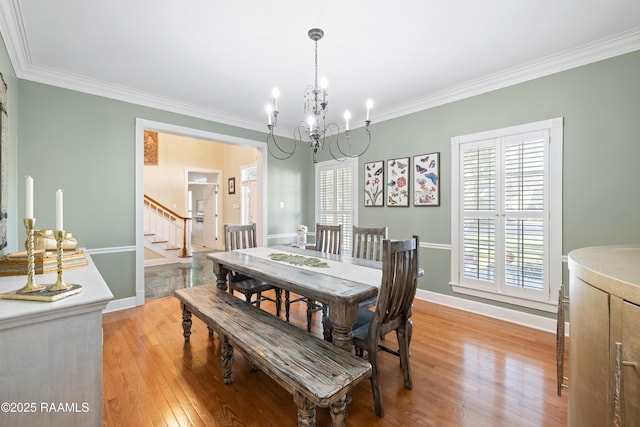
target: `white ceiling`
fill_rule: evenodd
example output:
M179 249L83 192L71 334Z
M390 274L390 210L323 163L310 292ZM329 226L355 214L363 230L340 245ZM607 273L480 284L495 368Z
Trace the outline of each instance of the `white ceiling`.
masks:
M329 79L330 119L340 122L344 109L352 110L352 127L364 120L364 102L371 97L375 104L371 117L373 123L616 55L640 49L640 0L408 0L392 2L379 0L330 0L311 2L296 0L249 1L245 0L0 0L0 29L18 77L263 131L267 130L265 108L274 85L280 88L280 134L289 136L303 115L303 92L313 79L314 47L306 32L312 27L321 27L326 35L318 44L319 75Z

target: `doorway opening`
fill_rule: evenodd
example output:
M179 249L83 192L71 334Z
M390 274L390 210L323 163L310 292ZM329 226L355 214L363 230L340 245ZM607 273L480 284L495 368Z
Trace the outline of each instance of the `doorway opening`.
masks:
M136 168L135 184L136 202L136 255L135 259L136 281L136 288L135 305L144 305L145 299L144 244L144 145L144 130L181 136L221 144L227 147L243 147L255 149L256 180L254 212L257 233L258 245L266 241L266 222L267 216L266 201L268 197L267 192L267 159L266 144L262 141L252 140L159 122L142 119L136 119L136 144L135 148ZM214 223L206 232L216 234L215 230L220 228L225 214L223 208L225 204L223 200L227 192L221 190L224 178L226 165L223 169L218 170L217 185L211 185L209 191L215 193L216 189L219 198L215 200L215 207L205 205L205 196L201 199L194 198L192 193L191 204L188 200L188 192L178 204L183 204L197 214L199 206L195 205L197 200L202 200L203 224L203 238L211 238L205 237L204 224L205 212L218 209L217 226L214 218ZM185 188L184 182L188 182L188 174L180 185ZM234 204L227 203L226 205L233 206ZM161 151L159 157L163 156Z
M192 218L191 241L193 251L212 249L221 249L220 240L220 179L222 172L218 170L196 169L186 169L187 179L187 190L186 188L187 200L186 204L188 211L188 216Z

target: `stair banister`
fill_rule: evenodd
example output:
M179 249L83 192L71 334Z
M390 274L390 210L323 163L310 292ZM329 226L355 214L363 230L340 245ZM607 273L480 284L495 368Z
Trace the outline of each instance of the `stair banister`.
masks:
M158 222L157 218L160 216L168 221L176 227L178 227L177 222L182 221L183 234L182 251L179 257L184 258L191 257L192 255L190 234L192 218L183 216L181 215L145 194L144 197L144 203L156 212L156 231L157 233Z

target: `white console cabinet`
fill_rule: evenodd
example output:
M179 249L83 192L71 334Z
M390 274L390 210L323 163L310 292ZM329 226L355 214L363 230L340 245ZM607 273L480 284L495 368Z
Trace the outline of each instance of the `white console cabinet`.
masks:
M67 283L83 285L83 292L52 302L43 302L0 299L0 406L0 426L102 426L102 311L113 296L89 256L85 254L89 262L88 266L64 269L64 278ZM22 287L26 282L26 276L0 277L0 293L5 293ZM54 284L56 279L56 273L34 276L38 284Z

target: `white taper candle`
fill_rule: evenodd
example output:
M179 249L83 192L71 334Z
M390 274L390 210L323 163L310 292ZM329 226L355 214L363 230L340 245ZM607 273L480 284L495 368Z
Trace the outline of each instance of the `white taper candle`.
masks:
M56 230L58 231L62 231L64 230L63 225L63 191L59 188L56 193Z
M26 176L26 202L25 217L29 219L33 218L33 178L30 176Z

